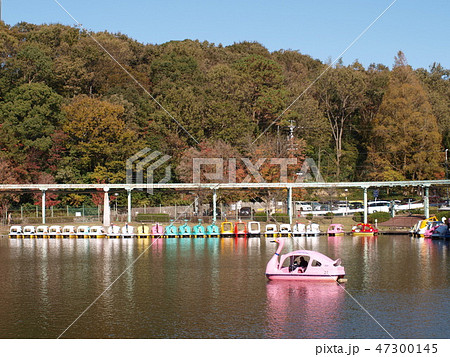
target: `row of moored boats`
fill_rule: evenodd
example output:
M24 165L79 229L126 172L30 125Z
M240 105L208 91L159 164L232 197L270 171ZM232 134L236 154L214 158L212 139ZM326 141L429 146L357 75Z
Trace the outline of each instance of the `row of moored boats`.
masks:
M106 228L98 225L92 226L83 225L79 226L68 225L64 226L55 225L51 226L42 225L38 226L24 226L14 225L10 227L9 238L137 238L160 237L172 238L241 237L257 237L264 236L269 238L284 237L306 237L317 236L322 233L319 224L315 223L302 224L297 222L293 225L268 223L263 230L260 222L253 221L248 223L240 221L236 222L225 221L221 223L220 227L213 223L205 227L200 220L198 224L191 227L186 220L183 225L176 226L173 221L167 227L157 223L151 225L141 224L137 226L126 224L122 227L112 224ZM352 228L352 234L374 235L379 232L369 224L360 224ZM341 224L331 224L326 231L329 236L338 236L346 234Z

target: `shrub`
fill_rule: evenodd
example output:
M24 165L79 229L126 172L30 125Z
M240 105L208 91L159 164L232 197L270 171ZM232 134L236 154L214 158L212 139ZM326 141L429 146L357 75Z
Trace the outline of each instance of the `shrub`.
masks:
M253 217L255 221L262 222L266 222L267 220L267 213L265 212L256 212Z
M368 222L371 223L375 223L375 221L376 219L378 223L380 223L388 221L391 217L390 213L386 212L374 212L368 216Z
M334 213L332 212L327 212L324 216L325 219L333 219L334 215Z
M359 222L357 223L363 222L363 218L364 216L363 212L358 212L354 213L354 214L352 218L355 222Z
M412 215L416 214L421 215L419 214L424 214L424 209L414 209L406 211L410 214L414 214Z
M450 211L441 211L436 214L436 218L440 221L442 221L442 218L445 217L446 217L446 223L449 220L450 216Z
M141 222L168 222L170 221L170 217L169 214L158 213L156 214L146 214L140 213L136 215L136 221Z
M55 224L72 223L74 222L75 217L46 217L46 223L47 225L51 224ZM18 224L30 224L41 225L42 223L42 217L37 218L33 218L27 217L22 220L18 219L15 219L14 222Z
M281 213L274 213L272 216L273 220L280 223L289 223L289 216L285 214Z

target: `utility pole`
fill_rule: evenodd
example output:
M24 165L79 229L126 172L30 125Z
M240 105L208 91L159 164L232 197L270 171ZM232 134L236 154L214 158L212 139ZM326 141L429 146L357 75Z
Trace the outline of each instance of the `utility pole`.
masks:
M289 127L288 144L287 150L292 152L296 150L298 145L294 144L294 130L296 127L296 126L293 120L291 118Z

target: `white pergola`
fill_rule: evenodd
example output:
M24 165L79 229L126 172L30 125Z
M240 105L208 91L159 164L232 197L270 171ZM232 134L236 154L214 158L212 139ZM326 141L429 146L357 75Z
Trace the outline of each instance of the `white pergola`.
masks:
M169 189L188 190L209 189L213 191L213 219L216 220L216 211L217 191L223 189L287 189L288 213L291 225L293 220L292 199L292 190L300 188L307 189L328 188L342 189L349 188L358 188L363 190L364 196L364 222L367 223L368 209L368 188L395 187L422 187L424 190L424 202L425 216L429 218L429 188L433 186L450 186L450 180L424 180L422 181L381 181L359 182L323 182L277 183L174 183L118 184L31 184L9 185L0 185L0 193L7 191L21 192L22 191L42 191L42 221L45 225L45 209L46 191L51 190L64 191L98 189L104 190L105 194L105 205L109 205L108 194L109 190L125 190L128 194L128 222L131 222L131 196L133 190L148 190Z

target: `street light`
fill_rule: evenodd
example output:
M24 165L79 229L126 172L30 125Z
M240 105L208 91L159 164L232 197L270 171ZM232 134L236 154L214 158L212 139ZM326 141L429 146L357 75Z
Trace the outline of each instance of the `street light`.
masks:
M118 201L117 203L118 199L119 193L116 192L114 195L115 195L115 202L116 200L115 205L116 219L117 221L118 211Z

